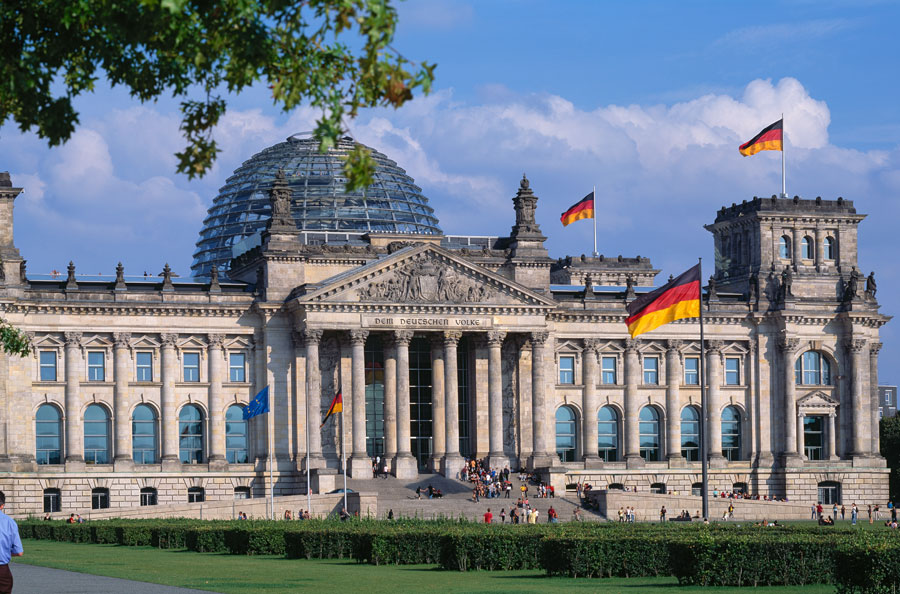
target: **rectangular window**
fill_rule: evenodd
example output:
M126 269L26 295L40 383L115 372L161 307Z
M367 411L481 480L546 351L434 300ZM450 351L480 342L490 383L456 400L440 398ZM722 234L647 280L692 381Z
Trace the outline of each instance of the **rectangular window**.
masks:
M100 351L88 352L88 381L105 381L105 353Z
M153 372L152 368L153 360L152 352L138 352L136 355L136 381L141 382L149 382L153 381Z
M231 382L246 382L246 370L245 366L246 362L246 357L244 353L231 353L229 356L229 377Z
M617 384L616 377L617 360L615 356L603 356L601 363L602 384L613 385Z
M40 351L39 359L40 369L40 381L57 381L57 355L56 351Z
M685 385L699 385L699 358L695 357L686 357L684 361L684 381Z
M652 356L654 357L645 357L643 363L643 384L658 385L659 367L659 362L658 357Z
M725 385L740 385L740 359L736 357L726 357L725 362Z
M192 353L184 353L183 356L184 382L200 382L200 357L199 353L194 352Z
M574 384L575 356L560 356L559 361L559 384Z

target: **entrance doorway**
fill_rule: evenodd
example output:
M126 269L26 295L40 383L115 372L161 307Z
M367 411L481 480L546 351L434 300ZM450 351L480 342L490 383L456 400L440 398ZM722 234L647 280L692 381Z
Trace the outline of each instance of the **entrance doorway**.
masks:
M433 449L432 445L433 433L431 346L428 339L417 337L411 341L409 349L410 399L411 447L412 453L416 458L419 471L428 471Z

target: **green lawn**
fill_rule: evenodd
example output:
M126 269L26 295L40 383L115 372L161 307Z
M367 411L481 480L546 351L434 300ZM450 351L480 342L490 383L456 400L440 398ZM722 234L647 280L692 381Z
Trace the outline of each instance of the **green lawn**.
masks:
M373 566L338 560L290 560L273 556L247 557L111 545L77 544L48 541L25 540L25 556L15 562L176 586L239 594L294 592L308 588L313 591L346 593L364 591L368 594L411 592L426 592L541 593L570 591L641 594L669 592L683 594L734 592L734 588L679 588L674 578L595 579L548 578L540 571L480 572L443 572L430 566ZM832 594L833 586L823 586L756 588L753 593L806 594Z

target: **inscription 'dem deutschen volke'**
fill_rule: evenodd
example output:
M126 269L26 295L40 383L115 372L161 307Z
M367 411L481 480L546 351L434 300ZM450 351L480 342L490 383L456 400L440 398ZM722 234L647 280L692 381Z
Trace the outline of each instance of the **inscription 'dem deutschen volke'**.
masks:
M408 328L431 329L479 329L492 327L492 319L488 317L472 317L418 316L364 316L362 320L362 326L370 328Z

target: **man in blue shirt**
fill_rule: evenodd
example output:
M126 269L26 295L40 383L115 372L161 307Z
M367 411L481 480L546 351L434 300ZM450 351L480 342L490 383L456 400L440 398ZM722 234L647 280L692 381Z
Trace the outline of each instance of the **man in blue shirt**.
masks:
M23 556L23 549L17 525L13 519L6 515L3 509L5 506L5 494L0 490L0 594L11 594L13 587L13 578L8 565L12 556Z

